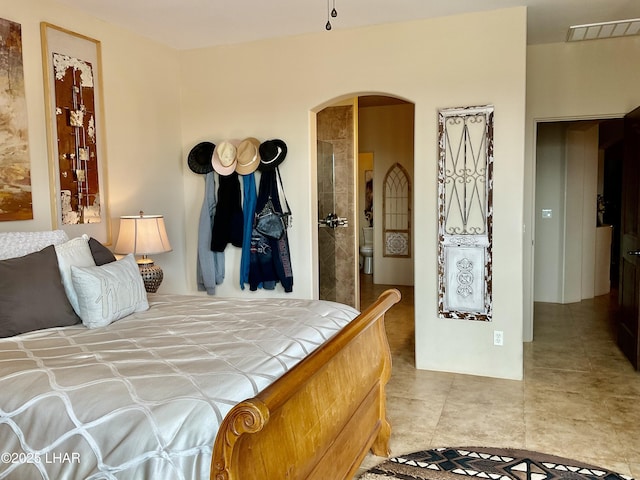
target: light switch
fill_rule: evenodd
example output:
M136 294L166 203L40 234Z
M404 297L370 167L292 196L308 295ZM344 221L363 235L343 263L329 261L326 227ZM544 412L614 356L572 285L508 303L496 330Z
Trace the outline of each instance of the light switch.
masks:
M542 218L544 219L548 219L552 218L552 209L542 209Z

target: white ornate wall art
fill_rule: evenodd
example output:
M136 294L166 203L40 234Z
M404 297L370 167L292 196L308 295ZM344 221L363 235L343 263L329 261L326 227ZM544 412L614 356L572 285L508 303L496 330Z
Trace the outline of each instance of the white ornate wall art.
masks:
M492 314L492 252L493 124L494 107L486 106L445 109L439 111L438 227L438 274L439 284L438 301L439 317L449 318L490 321Z

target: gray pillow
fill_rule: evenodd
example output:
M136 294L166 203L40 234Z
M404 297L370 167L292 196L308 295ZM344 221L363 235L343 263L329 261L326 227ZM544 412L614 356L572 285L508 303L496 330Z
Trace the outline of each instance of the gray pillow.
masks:
M77 324L81 321L74 311L66 295L59 271L57 257L54 246L48 246L42 250L20 257L0 261L0 337L7 337L40 329Z
M89 245L95 264L99 266L116 261L114 254L106 247L93 237L92 236L89 240Z

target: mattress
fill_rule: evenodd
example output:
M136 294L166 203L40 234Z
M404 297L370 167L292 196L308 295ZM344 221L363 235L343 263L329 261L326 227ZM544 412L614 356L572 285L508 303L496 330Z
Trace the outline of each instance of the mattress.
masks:
M0 340L0 479L208 479L212 448L219 425L232 406L264 389L358 315L357 311L345 305L322 301L279 299L226 299L211 297L150 294L150 310L131 315L106 327L91 330L81 325L43 330Z

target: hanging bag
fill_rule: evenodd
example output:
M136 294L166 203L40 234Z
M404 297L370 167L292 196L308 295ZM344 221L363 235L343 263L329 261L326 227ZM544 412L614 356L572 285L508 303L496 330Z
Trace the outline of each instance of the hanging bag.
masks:
M286 211L281 214L284 222L285 228L291 228L292 224L292 213L285 194L283 185L279 170L276 166L277 182L277 187L279 194L279 198L282 198L286 207Z
M276 170L278 183L277 187L286 207L286 211L282 213L276 211L270 196L262 210L256 214L255 228L260 233L271 238L278 239L282 238L286 229L291 226L292 220L291 210L287 201L278 167Z
M284 235L285 225L282 214L276 211L271 200L270 196L268 201L260 212L256 216L256 220L255 227L258 232L270 238L279 239Z

